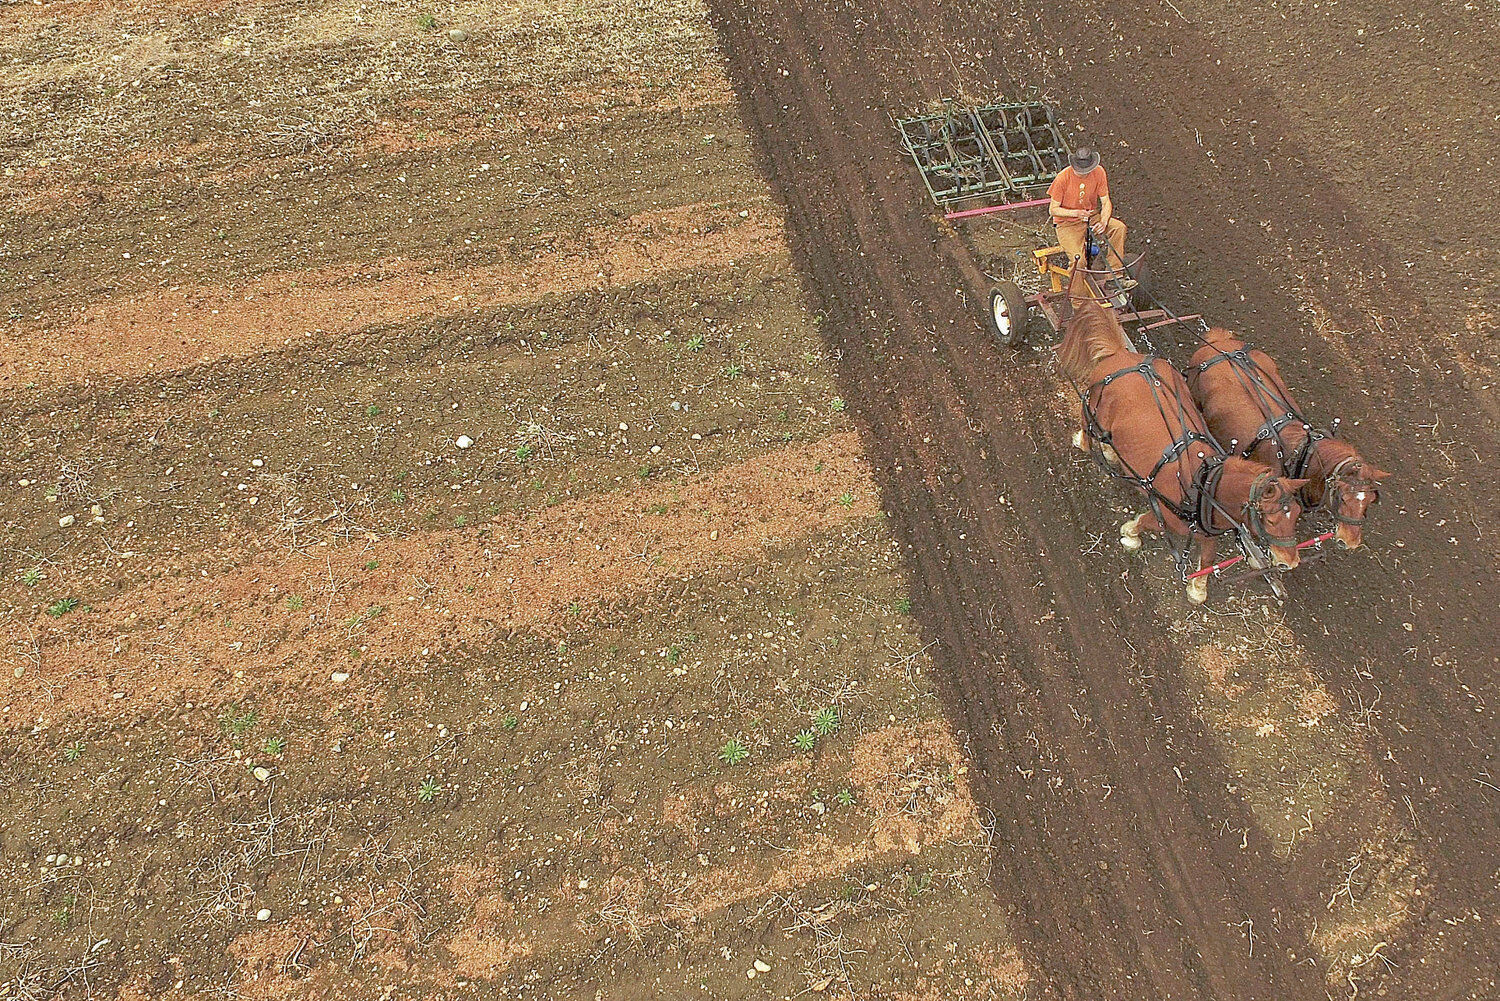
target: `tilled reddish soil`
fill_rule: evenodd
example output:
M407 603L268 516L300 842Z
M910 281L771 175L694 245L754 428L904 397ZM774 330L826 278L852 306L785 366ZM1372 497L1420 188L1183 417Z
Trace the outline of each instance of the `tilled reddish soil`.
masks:
M1171 301L1242 329L1279 359L1321 415L1343 414L1357 444L1396 474L1368 535L1374 551L1345 555L1290 578L1289 622L1328 686L1382 707L1362 731L1391 801L1408 815L1429 872L1377 990L1410 998L1494 997L1496 796L1495 490L1478 457L1495 453L1493 351L1480 310L1462 332L1443 324L1482 270L1462 237L1466 271L1412 276L1404 234L1339 179L1347 165L1299 143L1322 109L1321 80L1365 65L1341 55L1349 25L1310 11L1220 40L1213 25L1114 4L1059 10L1024 4L1017 14L955 5L718 0L712 5L763 166L787 209L790 237L825 326L897 532L910 551L914 601L944 675L951 711L982 771L975 791L998 816L996 879L1050 996L1073 998L1325 998L1328 959L1306 948L1347 835L1327 829L1289 860L1259 836L1184 688L1183 655L1166 626L1191 614L1116 550L1084 558L1092 533L1109 533L1113 493L1069 451L1070 429L1055 419L1055 382L1043 352L998 349L975 322L986 281L968 244L937 227L914 173L895 148L889 117L957 92L990 96L1043 85L1106 152L1120 213L1155 243L1155 275ZM1414 81L1395 121L1442 114L1444 67L1486 61L1485 37L1456 10L1438 48L1416 51L1390 73ZM1375 137L1361 145L1365 176L1421 181L1409 153ZM1482 174L1447 178L1439 219L1455 223L1484 198ZM1289 37L1325 40L1315 73L1279 58Z

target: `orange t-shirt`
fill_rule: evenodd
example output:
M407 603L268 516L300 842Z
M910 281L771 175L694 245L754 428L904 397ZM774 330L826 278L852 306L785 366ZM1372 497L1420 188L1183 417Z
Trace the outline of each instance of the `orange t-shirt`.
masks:
M1070 165L1057 175L1049 188L1049 198L1057 200L1061 207L1073 210L1086 209L1092 212L1098 210L1100 198L1109 196L1107 173L1101 165L1080 177Z

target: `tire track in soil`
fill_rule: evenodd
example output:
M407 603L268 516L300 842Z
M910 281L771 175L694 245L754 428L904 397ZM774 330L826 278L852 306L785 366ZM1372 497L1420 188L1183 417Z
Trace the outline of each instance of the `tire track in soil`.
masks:
M1163 637L1153 607L1100 567L1076 570L1083 508L1100 505L1099 487L1080 488L1064 427L1046 404L1055 391L1044 369L1023 370L985 341L960 290L980 291L984 278L958 242L937 237L927 206L916 203L881 107L870 106L891 79L917 80L946 72L929 50L918 66L893 65L921 29L901 25L884 9L850 38L850 8L717 0L713 8L747 120L767 174L787 209L793 249L821 311L898 536L909 551L916 609L937 648L948 704L980 770L978 792L997 819L997 888L1020 922L1026 956L1056 998L1321 998L1316 968L1295 961L1306 935L1278 905L1288 897L1278 864L1241 803L1225 795L1226 772L1175 675L1183 658ZM1252 830L1249 848L1220 832L1223 822Z
M1367 744L1386 796L1411 822L1430 879L1379 987L1395 998L1496 998L1496 969L1481 958L1500 951L1500 924L1480 917L1500 910L1500 879L1494 846L1500 839L1500 796L1480 783L1500 774L1495 706L1500 700L1500 661L1495 652L1497 482L1485 458L1496 453L1497 398L1489 376L1478 377L1432 302L1462 299L1462 276L1408 270L1408 234L1392 226L1342 175L1310 166L1319 158L1291 138L1300 103L1334 98L1309 82L1306 67L1278 62L1278 31L1339 54L1339 33L1360 15L1295 21L1245 41L1264 61L1245 65L1198 26L1108 1L1059 19L1033 11L1022 52L1066 52L1048 84L1074 101L1064 116L1095 129L1102 145L1117 135L1130 142L1108 155L1131 219L1157 239L1155 271L1183 289L1173 300L1248 331L1278 357L1295 363L1302 394L1322 415L1360 419L1350 430L1366 453L1396 474L1372 526L1373 552L1343 555L1289 579L1288 620L1328 688L1382 701ZM1322 912L1318 891L1339 858L1356 849L1335 830L1298 854L1290 879L1299 911ZM1466 30L1454 13L1432 10L1430 26L1470 56L1454 65L1482 65L1491 57L1493 38ZM1371 134L1363 173L1401 178L1411 152ZM1325 306L1348 335L1332 330L1311 338L1299 305L1308 298ZM1438 82L1402 95L1414 107L1436 109L1453 95ZM1477 206L1486 200L1484 175L1449 175ZM1439 424L1457 462L1452 466L1425 426ZM1409 78L1416 54L1390 67L1393 79ZM1121 52L1134 52L1126 70L1109 68ZM982 37L972 23L965 32L947 25L957 39ZM1046 77L1034 57L1027 72ZM1201 127L1212 161L1194 134Z

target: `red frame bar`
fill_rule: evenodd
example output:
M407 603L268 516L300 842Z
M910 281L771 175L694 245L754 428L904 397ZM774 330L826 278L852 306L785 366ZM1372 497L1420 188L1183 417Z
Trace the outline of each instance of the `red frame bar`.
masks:
M946 213L944 218L949 220L1021 208L1050 204L1050 198L1032 200Z
M1245 559L1244 555L1238 555L1221 562L1195 572L1186 576L1185 580L1191 580L1211 574L1217 573ZM1300 550L1321 544L1334 536L1334 531L1328 531L1320 535L1297 544L1296 549Z

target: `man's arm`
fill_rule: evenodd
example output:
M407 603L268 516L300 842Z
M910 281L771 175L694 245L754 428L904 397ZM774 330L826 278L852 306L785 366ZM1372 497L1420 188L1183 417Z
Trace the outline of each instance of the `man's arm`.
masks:
M1050 203L1049 211L1052 219L1071 218L1087 219L1089 215L1088 210L1063 208L1058 198L1052 197Z
M1100 204L1101 212L1098 224L1100 228L1106 227L1112 218L1112 201L1107 193L1100 196Z

